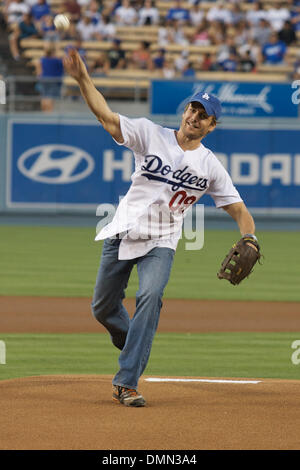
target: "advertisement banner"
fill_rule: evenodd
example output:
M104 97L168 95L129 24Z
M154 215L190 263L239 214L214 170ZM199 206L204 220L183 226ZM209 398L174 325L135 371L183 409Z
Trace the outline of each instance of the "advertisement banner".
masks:
M7 206L21 208L71 208L96 207L100 204L117 204L120 196L125 195L130 186L134 163L132 152L125 147L117 145L108 133L98 123L56 123L24 122L16 120L10 122L7 175ZM300 209L300 166L299 131L291 129L279 130L275 128L267 129L217 127L215 131L204 139L203 144L213 151L228 171L234 183L248 207L267 209L273 208L286 209ZM208 196L205 196L199 201L213 207L213 200Z
M84 124L78 122L64 123L47 123L11 121L9 125L10 145L9 153L8 190L8 205L18 207L55 207L60 205L76 207L94 205L101 203L119 203L118 193L125 194L129 186L130 177L133 170L133 159L132 152L125 148L118 146L100 124L91 122Z
M292 98L294 92L290 84L266 83L229 82L219 81L192 81L180 80L176 81L172 80L153 80L151 88L151 114L162 114L172 115L181 114L189 98L198 92L211 93L217 96L222 104L222 115L230 117L298 117L298 105L294 104Z
M249 207L262 208L300 208L300 153L298 144L299 130L280 130L276 129L217 129L205 138L204 144L214 152L226 168L241 196ZM206 203L211 204L211 198L207 198Z

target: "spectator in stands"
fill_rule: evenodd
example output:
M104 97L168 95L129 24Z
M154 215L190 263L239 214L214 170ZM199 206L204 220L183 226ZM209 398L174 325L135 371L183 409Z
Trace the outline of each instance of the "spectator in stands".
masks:
M20 40L31 37L32 38L38 38L38 32L33 21L31 14L28 13L23 15L23 19L9 36L9 42L10 50L12 55L15 60L20 60L20 54L19 50L20 46Z
M221 70L221 66L218 64L217 57L216 53L206 53L202 56L200 64L200 70L205 71L219 71Z
M279 40L283 41L287 46L289 46L297 42L297 36L290 20L286 20L283 27L279 32L278 35Z
M283 27L285 21L290 19L290 14L289 9L285 7L283 3L275 3L274 6L267 11L267 20L268 20L270 24L272 29L276 31L280 31Z
M240 4L238 3L232 3L228 5L228 7L230 14L230 24L236 25L237 24L245 19L245 15L241 8Z
M158 50L157 54L156 54L152 57L151 70L160 70L163 68L166 57L165 58L166 52L164 48L162 48Z
M261 45L256 40L252 39L251 38L248 42L238 47L238 53L242 58L249 50L249 56L252 61L256 64L262 60L261 57Z
M97 58L91 64L89 69L92 76L97 77L105 76L106 74L106 62L107 60L106 55L104 52L100 52Z
M181 74L188 64L189 62L189 51L186 49L184 49L179 56L175 58L174 62L174 66L177 72L178 72Z
M225 43L220 45L217 51L217 61L221 66L222 67L223 62L228 59L231 54L237 55L237 49L234 36L228 36L226 39Z
M175 0L175 6L169 9L166 16L166 20L171 22L176 21L180 22L180 24L188 24L190 20L189 10L183 7L182 5L182 1L180 0Z
M98 25L102 20L102 16L99 10L99 5L96 0L89 0L88 4L84 7L84 15L88 16L91 18L93 26L94 25Z
M208 22L208 33L212 43L215 44L220 44L224 42L226 37L226 25L221 22L216 21L212 22Z
M290 17L294 30L297 31L295 32L300 31L300 3L299 1L293 2L295 1L291 0L290 10L291 18Z
M201 65L201 70L206 71L210 71L213 62L212 58L212 54L210 53L205 53L202 58Z
M151 67L151 58L150 49L149 51L150 46L149 42L145 41L141 41L137 49L136 50L132 52L129 66L136 69L150 69Z
M231 50L228 57L222 62L220 63L221 69L225 72L236 72L238 68L239 63L237 54Z
M196 1L192 6L189 12L191 26L195 26L196 27L202 23L202 22L205 18L205 14L203 9L201 9L200 2L201 1L197 0Z
M31 13L34 21L37 22L39 22L43 16L47 15L51 15L51 11L49 6L46 0L37 0L37 3L34 4L31 9Z
M70 19L76 22L80 20L81 16L81 7L78 3L77 0L65 0L65 2L63 8L64 12L68 13Z
M105 73L108 73L110 69L116 69L120 70L125 68L126 66L125 53L121 48L121 43L120 39L116 38L113 41L113 43L112 48L107 52L105 66Z
M163 67L161 70L162 79L163 78L168 79L172 79L176 77L176 70L174 64L174 62L172 58L169 58L165 60Z
M37 23L37 28L41 37L45 40L48 41L58 41L60 38L59 32L56 29L53 22L53 17L50 15L46 15L41 18L40 22Z
M23 15L26 14L30 13L30 9L28 5L22 0L12 0L8 5L4 12L5 19L10 30L14 26L20 23L23 19Z
M138 11L138 25L157 25L159 22L159 11L156 6L155 2L152 0L145 0L143 7Z
M184 30L183 26L180 21L176 20L173 20L172 25L174 32L174 37L173 41L175 44L179 44L184 46L189 44L189 42Z
M256 65L250 54L251 54L250 48L249 46L248 50L245 50L243 54L240 56L239 63L239 71L243 72L248 73L255 71L255 67Z
M210 37L208 23L206 19L203 19L199 25L197 26L195 31L191 39L191 42L196 45L205 46L206 46L210 45L212 41Z
M260 19L258 24L252 27L251 30L251 37L255 40L262 46L267 43L272 32L272 29L268 21L264 19Z
M160 21L160 25L158 31L158 43L160 47L165 47L166 45L174 42L174 30L172 26L173 25L167 24L167 20L165 18L161 18Z
M273 65L279 65L283 64L286 51L286 44L278 39L278 34L274 31L270 36L269 42L264 45L262 49L262 60L264 64Z
M122 0L122 5L115 9L115 20L117 24L117 25L124 26L128 25L126 26L134 25L137 23L137 19L138 19L136 10L132 7L129 0Z
M192 62L188 62L183 69L181 74L182 78L194 78L196 76L196 72L193 66Z
M241 20L235 27L235 41L237 46L247 43L248 41L251 37L251 32L248 24L245 20Z
M36 64L36 72L39 79L38 86L37 87L42 97L41 100L41 109L45 112L52 112L54 108L54 100L60 98L63 74L64 74L62 59L57 57L55 47L48 43L45 47L44 55Z
M109 15L103 15L102 17L102 21L98 22L98 24L96 24L94 28L95 32L95 36L97 40L104 41L108 41L113 40L116 36L116 28L114 24L112 23Z
M261 1L257 1L257 2L252 3L251 8L247 11L246 16L246 21L252 26L257 26L259 23L261 19L266 20L267 14L266 10L263 7L263 5Z
M227 24L229 24L232 22L232 18L230 10L225 7L225 2L222 0L218 0L209 10L206 16L207 20L211 22L215 22L215 21Z
M183 28L181 24L175 20L167 22L164 18L161 22L161 25L158 31L158 42L159 46L164 47L168 44L175 44L186 45L188 44L188 40L186 36Z
M91 41L95 39L95 35L96 31L95 30L95 26L92 21L91 17L85 14L82 18L77 24L76 28L78 33L83 41Z

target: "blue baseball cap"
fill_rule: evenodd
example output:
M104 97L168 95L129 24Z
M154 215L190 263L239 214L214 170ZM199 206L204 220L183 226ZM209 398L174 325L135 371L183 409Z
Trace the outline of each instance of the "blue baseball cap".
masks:
M222 111L221 104L218 98L215 96L206 92L198 92L190 98L187 102L187 104L195 101L201 103L204 107L207 114L209 116L213 115L218 120L221 115Z

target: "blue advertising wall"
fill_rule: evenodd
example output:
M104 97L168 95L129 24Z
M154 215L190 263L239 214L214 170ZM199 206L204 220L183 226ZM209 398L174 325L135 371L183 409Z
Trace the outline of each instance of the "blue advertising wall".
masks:
M8 124L9 128L8 157L9 166L8 170L8 204L15 207L24 204L28 207L42 204L50 206L57 205L94 205L100 202L117 202L118 193L124 194L128 188L128 178L132 171L132 157L126 149L121 150L99 124L83 124L78 122L64 123L51 123L23 122L11 120ZM116 161L122 159L123 169L117 169L118 165ZM127 154L127 173L124 169L124 160ZM110 175L105 169L106 162L110 169Z
M168 115L181 113L190 97L199 92L205 92L214 94L219 98L222 104L222 115L230 117L298 117L299 91L297 90L300 84L294 89L289 83L285 84L271 83L259 83L212 81L176 80L153 80L151 90L151 114L168 114Z
M125 194L130 185L130 178L134 169L132 153L124 147L116 144L106 131L94 120L84 122L74 121L57 121L11 118L6 121L7 130L5 144L1 143L1 156L5 152L6 169L2 162L0 198L6 210L22 209L56 209L67 208L76 210L89 208L94 211L97 206L102 203L118 204L120 195ZM214 151L231 175L233 181L249 208L290 210L300 210L300 162L299 131L297 127L293 128L280 129L276 126L252 126L248 124L237 128L230 125L219 127L211 134L206 137L203 143ZM199 201L213 207L213 201L209 196L205 196ZM3 122L0 135L4 135Z

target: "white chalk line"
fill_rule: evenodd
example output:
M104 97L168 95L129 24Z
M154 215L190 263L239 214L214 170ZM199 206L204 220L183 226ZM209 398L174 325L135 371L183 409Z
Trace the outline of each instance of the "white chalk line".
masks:
M215 383L236 384L256 384L261 383L261 381L247 380L237 380L215 379L194 379L172 378L146 378L145 381L152 382L196 382Z

